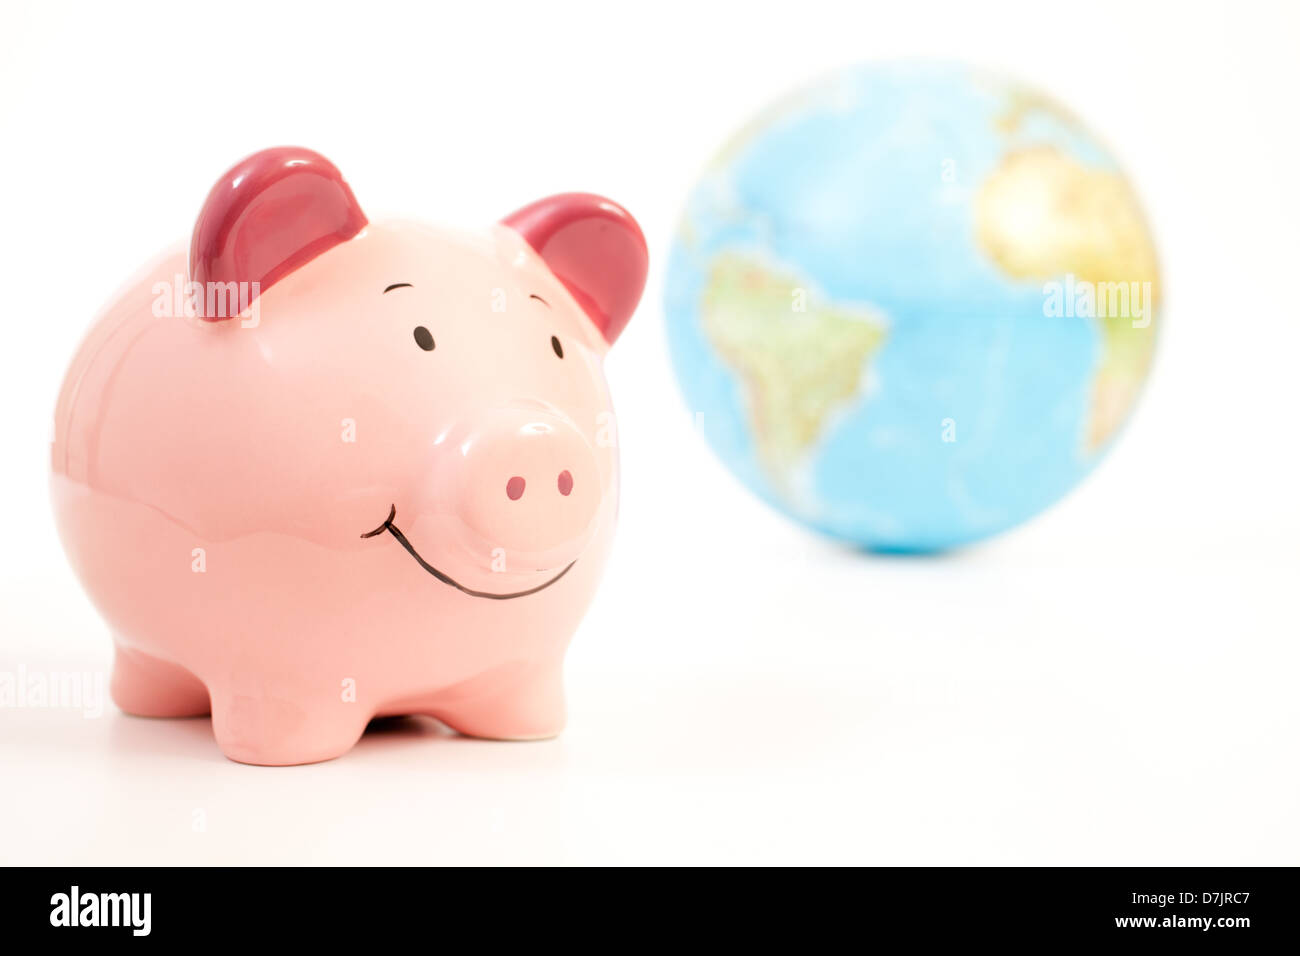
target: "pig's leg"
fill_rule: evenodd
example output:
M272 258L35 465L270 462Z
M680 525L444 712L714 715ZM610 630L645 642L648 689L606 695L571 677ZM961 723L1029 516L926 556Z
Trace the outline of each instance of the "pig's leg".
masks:
M506 673L494 672L467 682L440 694L430 712L454 730L467 736L503 740L539 740L558 736L565 724L565 710L561 664L557 662Z
M180 717L201 716L209 713L210 706L207 688L192 673L181 667L115 643L115 659L109 692L117 706L128 714L147 717Z
M313 763L335 758L350 750L361 736L373 714L356 703L344 702L332 693L327 698L306 703L289 692L277 693L273 687L241 689L214 686L212 693L213 730L218 746L227 758L241 763L278 766Z

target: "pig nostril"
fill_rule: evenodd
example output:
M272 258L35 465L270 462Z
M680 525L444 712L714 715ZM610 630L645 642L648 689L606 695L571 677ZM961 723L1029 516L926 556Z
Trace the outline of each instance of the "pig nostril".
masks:
M525 488L525 478L516 476L509 479L506 488L506 493L511 500L517 500L523 495Z
M571 473L567 470L563 470L558 477L558 489L562 495L567 496L571 493L573 486L573 479Z

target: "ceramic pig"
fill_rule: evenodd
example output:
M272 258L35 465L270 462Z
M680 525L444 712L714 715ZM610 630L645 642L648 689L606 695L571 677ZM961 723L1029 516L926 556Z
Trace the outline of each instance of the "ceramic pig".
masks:
M594 593L611 544L617 505L618 471L612 413L601 361L640 300L648 263L644 239L632 217L615 203L587 194L563 194L531 204L481 234L461 234L407 222L369 223L336 167L310 150L279 147L248 157L216 183L201 211L189 246L145 268L95 322L73 360L58 399L52 455L53 510L70 561L110 628L116 650L111 696L130 715L173 717L211 713L217 745L233 761L272 765L318 762L347 752L374 716L429 714L465 735L512 740L551 737L565 724L561 660Z

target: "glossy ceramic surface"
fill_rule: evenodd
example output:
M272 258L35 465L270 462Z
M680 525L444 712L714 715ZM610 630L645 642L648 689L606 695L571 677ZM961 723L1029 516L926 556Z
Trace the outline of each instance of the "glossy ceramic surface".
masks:
M406 222L368 223L338 172L316 153L285 148L251 156L213 187L187 255L178 249L148 266L92 327L68 371L56 409L52 493L57 522L70 560L112 631L117 651L111 693L123 711L148 716L211 714L217 743L230 758L260 765L326 760L349 749L373 716L427 712L467 735L512 739L552 737L564 723L561 663L567 645L596 588L613 534L618 478L616 435L601 360L640 298L646 267L645 240L627 212L600 197L572 193L536 203L480 234L463 234ZM211 307L213 284L250 291L238 308ZM187 278L209 299L195 308Z

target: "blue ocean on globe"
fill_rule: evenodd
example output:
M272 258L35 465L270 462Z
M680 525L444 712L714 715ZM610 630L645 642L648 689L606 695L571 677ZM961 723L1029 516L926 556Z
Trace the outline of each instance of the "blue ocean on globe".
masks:
M1033 91L955 63L889 63L841 72L774 105L742 130L705 171L687 203L669 260L665 298L670 352L685 397L711 446L745 485L781 511L829 535L880 551L929 551L959 546L1014 526L1059 499L1095 465L1132 409L1149 368L1157 328L1160 292L1156 254L1137 200L1110 155L1062 108Z

